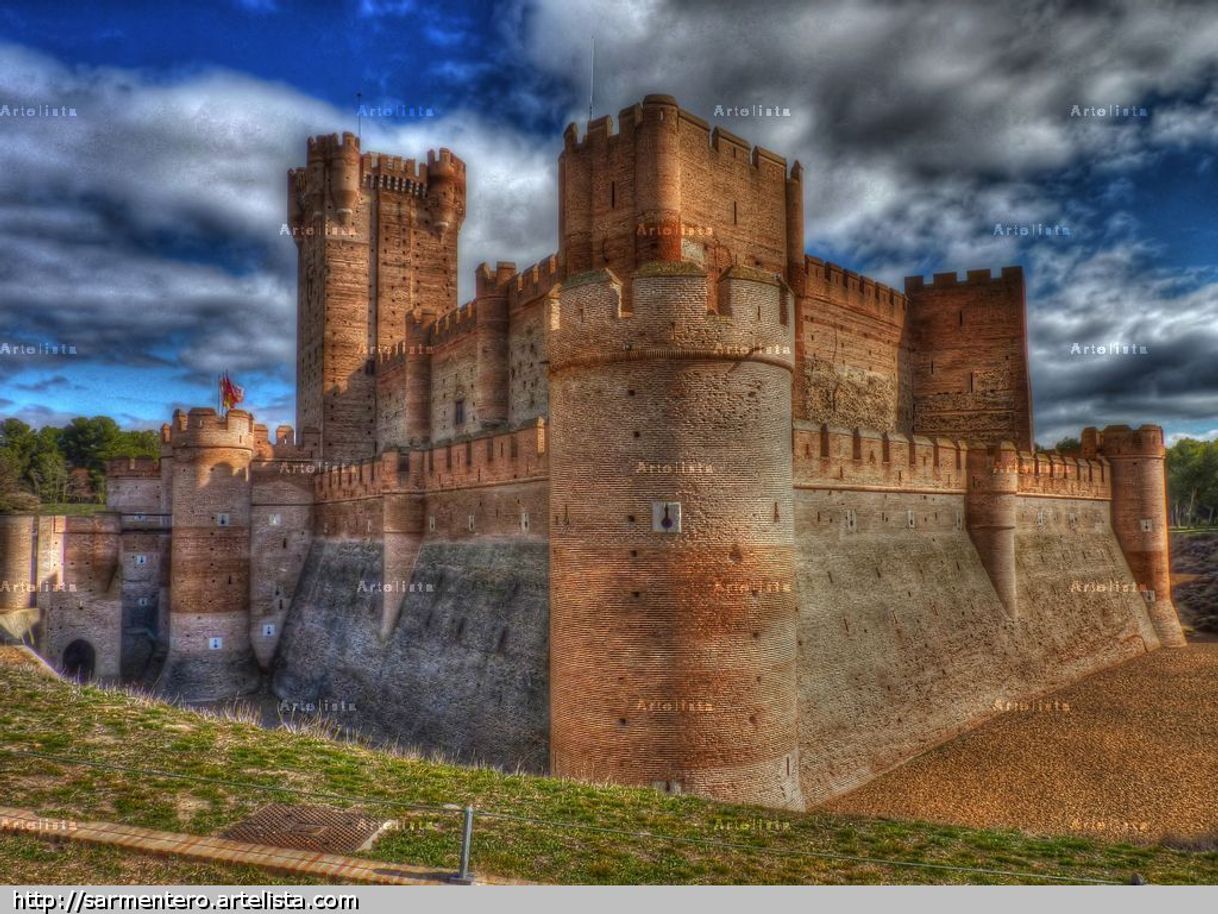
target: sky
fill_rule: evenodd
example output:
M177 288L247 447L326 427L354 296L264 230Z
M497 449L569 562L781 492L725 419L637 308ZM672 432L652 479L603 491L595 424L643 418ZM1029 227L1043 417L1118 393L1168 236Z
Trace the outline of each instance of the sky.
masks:
M671 94L694 114L804 165L807 251L901 289L904 276L1021 264L1028 280L1029 342L1037 441L1048 446L1088 425L1161 423L1170 438L1218 438L1218 3L1099 0L964 5L954 0L810 0L748 4L708 0L520 0L430 3L386 0L36 3L0 5L0 417L17 416L37 427L84 415L109 414L127 428L156 428L177 408L215 404L215 375L226 370L247 389L247 405L269 427L294 421L295 245L285 233L285 171L303 163L309 135L357 129L358 105L415 108L417 114L361 120L363 149L417 158L444 144L467 162L470 191L460 250L461 302L472 296L473 268L482 261L530 264L557 250L557 158L565 125L588 117L590 42L596 41L595 115L614 114L652 92ZM15 116L5 111L40 105L72 108L75 117ZM755 105L778 107L784 117L735 113ZM1007 234L1005 226L1039 226L1049 234Z

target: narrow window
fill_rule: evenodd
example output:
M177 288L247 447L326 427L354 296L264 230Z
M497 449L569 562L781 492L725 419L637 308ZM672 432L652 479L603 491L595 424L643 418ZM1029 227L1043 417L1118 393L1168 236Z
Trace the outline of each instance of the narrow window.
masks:
M461 399L454 402L454 423L457 427L463 425L465 421L465 403L463 399Z

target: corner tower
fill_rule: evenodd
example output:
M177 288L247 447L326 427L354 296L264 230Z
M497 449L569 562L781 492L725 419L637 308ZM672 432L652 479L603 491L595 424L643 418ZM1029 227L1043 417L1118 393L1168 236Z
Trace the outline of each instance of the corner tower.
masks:
M377 355L393 352L407 340L407 318L431 318L456 305L456 270L458 237L465 213L465 164L447 149L428 152L427 164L361 151L358 139L351 133L310 138L307 167L288 171L288 226L298 248L297 428L314 427L321 431L321 458L334 462L372 457L377 448Z
M187 414L178 410L162 435L168 437L172 455L172 518L169 606L169 650L158 684L159 690L192 701L220 699L253 691L260 679L249 636L251 478L249 470L256 440L252 415L236 409L221 417L212 409L195 408Z
M1141 587L1147 603L1147 611L1162 645L1166 647L1183 647L1186 643L1171 593L1164 436L1161 427L1146 424L1135 430L1122 426L1107 426L1101 433L1094 428L1084 428L1082 442L1083 457L1093 459L1098 455L1108 458L1112 476L1112 526L1135 580Z
M624 114L623 133L611 138L604 120L590 124L587 143L578 147L569 128L561 193L566 207L563 256L576 267L549 303L548 337L551 426L551 765L554 775L631 783L767 805L802 808L796 733L796 608L791 433L794 301L785 279L785 163L715 151L704 134L683 153L679 110L668 97L652 96ZM638 234L635 220L655 220L658 228L691 225L678 177L683 169L709 168L712 156L719 166L701 175L711 184L752 183L758 197L740 197L737 212L768 213L771 218L737 244L690 242L691 235ZM733 253L762 257L770 270L730 262ZM733 237L733 226L710 222L708 238ZM591 208L575 212L592 178ZM623 276L603 265L605 260L631 270ZM705 253L727 254L727 268ZM595 176L613 173L614 188ZM614 214L617 201L630 215Z

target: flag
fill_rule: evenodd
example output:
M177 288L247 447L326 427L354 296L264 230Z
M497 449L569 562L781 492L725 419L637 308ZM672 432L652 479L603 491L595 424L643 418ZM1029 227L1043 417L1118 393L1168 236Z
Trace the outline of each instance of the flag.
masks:
M224 410L228 410L244 400L244 389L240 386L232 382L227 373L220 378L220 389L222 406Z

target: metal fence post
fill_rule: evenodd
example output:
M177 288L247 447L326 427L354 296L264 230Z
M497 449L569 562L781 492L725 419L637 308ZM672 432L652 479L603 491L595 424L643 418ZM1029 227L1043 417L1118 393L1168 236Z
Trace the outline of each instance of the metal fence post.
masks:
M463 812L463 828L460 858L459 871L448 879L454 884L471 885L474 881L473 875L470 871L470 857L472 837L474 809L472 805L465 805Z

